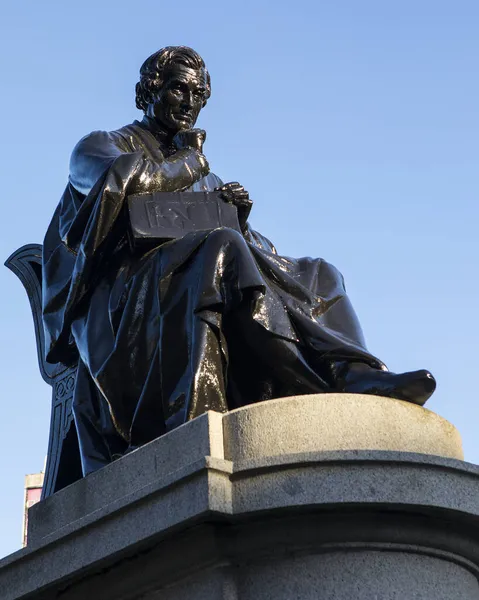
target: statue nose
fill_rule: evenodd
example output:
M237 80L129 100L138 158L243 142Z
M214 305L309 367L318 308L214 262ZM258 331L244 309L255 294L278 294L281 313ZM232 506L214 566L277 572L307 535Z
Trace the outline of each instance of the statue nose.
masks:
M193 103L193 97L191 93L186 93L183 95L182 102L182 103L184 106L191 107Z

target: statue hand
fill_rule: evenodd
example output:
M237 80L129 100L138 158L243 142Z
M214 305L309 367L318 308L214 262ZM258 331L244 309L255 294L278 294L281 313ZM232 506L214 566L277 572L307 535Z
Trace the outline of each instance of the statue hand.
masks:
M252 208L253 203L244 187L237 182L230 182L218 188L215 188L215 191L219 191L221 196L226 202L230 202L237 207L239 223L243 232L246 227L246 223Z
M191 148L203 153L203 145L206 138L206 133L204 130L196 128L196 129L181 130L174 136L173 141L178 150L182 150L187 148Z

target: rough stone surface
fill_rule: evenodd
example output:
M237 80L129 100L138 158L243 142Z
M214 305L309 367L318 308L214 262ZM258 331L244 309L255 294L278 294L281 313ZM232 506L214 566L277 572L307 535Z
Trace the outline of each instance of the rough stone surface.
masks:
M195 600L238 600L236 577L236 569L218 567L218 568L188 577L179 584L146 595L143 600L191 600L193 596Z
M104 469L92 473L81 481L81 486L70 486L34 506L29 513L30 518L28 533L30 543L35 543L42 538L95 512L104 510L106 506L125 498L133 500L132 495L146 486L168 484L168 478L207 456L222 459L224 455L223 446L222 414L210 412L134 451L126 457L116 461Z
M448 421L428 410L410 403L370 395L350 394L315 394L281 399L256 404L235 410L224 416L223 425L225 432L225 458L235 461L247 458L309 452L340 450L386 450L421 453L459 459L464 459L460 434Z
M411 553L364 551L341 551L256 565L248 569L238 579L238 597L251 599L270 598L285 600L314 600L395 600L399 599L444 600L471 600L479 598L479 586L475 577L461 566L436 558Z
M1 600L160 600L262 600L356 599L407 600L479 600L479 467L448 457L459 449L458 434L448 423L424 409L389 400L333 395L281 399L223 415L208 413L34 506L30 514L29 547L0 561ZM366 429L361 435L353 427L349 410L356 402L370 411L367 421L356 419L356 426ZM411 432L396 451L391 451L405 433L396 421L401 413ZM391 422L378 402L392 403L397 416ZM349 449L350 438L366 440L372 448ZM396 442L384 448L388 425Z

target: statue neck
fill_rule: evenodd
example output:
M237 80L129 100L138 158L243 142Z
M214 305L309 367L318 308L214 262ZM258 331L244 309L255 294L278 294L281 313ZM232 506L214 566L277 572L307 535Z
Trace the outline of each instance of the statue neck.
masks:
M153 118L145 114L141 122L142 125L152 133L158 140L161 144L167 147L171 145L174 135L170 132L165 129Z

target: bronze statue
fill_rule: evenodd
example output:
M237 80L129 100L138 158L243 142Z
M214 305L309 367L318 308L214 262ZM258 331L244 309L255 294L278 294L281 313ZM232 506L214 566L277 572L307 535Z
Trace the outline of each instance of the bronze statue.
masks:
M43 250L43 314L47 360L51 363L73 364L78 360L73 406L84 475L118 456L155 438L210 409L223 412L246 404L291 395L327 392L368 393L396 398L422 405L435 390L435 380L427 370L395 375L366 349L361 329L345 290L342 275L323 259L295 259L279 256L271 242L250 227L248 219L253 204L243 186L235 182L225 184L211 171L203 150L206 133L193 127L210 94L210 77L201 57L188 47L167 47L152 55L142 64L135 102L144 113L144 118L113 132L96 131L81 139L71 157L69 182L46 235ZM135 195L184 191L218 191L223 201L236 206L240 230L224 227L194 230L177 239L141 249L130 244L127 201Z

